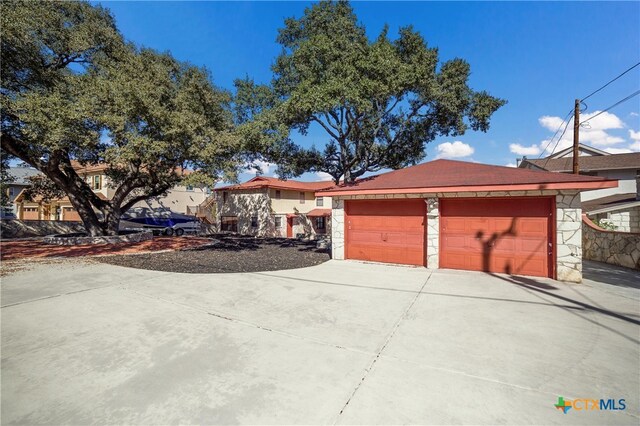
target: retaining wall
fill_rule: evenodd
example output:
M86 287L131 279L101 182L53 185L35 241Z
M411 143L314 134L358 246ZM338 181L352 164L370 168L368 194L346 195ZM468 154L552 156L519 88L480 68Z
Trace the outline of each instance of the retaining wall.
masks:
M3 239L36 237L57 234L84 232L85 230L82 222L72 221L58 221L32 220L4 219L0 221L0 237Z
M582 216L583 224L582 231L583 249L583 258L606 263L640 270L640 233L634 233L604 230L596 225L585 215Z

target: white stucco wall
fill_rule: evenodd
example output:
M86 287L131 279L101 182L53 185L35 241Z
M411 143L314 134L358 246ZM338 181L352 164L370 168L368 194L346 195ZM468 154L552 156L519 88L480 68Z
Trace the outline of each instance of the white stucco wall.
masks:
M603 177L607 179L618 179L618 187L614 188L609 188L587 191L583 191L581 197L582 201L587 201L621 193L637 193L636 180L636 170L633 169L629 170L619 170L597 171L597 177ZM640 165L637 166L640 170Z

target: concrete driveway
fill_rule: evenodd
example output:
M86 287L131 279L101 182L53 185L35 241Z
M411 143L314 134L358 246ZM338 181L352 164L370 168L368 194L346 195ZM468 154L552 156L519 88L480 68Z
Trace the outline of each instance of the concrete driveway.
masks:
M395 423L446 424L639 424L640 279L632 271L590 265L592 279L581 285L568 285L548 280L333 261L311 268L263 273L198 275L155 272L77 261L38 266L2 278L2 415L2 424L215 424L386 424ZM625 411L588 411L573 409L566 414L554 407L559 397L626 400Z

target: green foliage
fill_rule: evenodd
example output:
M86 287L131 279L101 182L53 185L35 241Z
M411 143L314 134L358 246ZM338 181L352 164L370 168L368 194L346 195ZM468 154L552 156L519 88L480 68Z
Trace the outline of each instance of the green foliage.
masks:
M279 160L291 162L290 171L295 172L302 168L330 173L336 182L342 177L349 182L367 172L388 168L396 169L417 163L423 158L425 145L440 135L462 136L468 129L488 131L490 117L505 101L491 96L485 91L475 92L468 85L470 66L466 61L457 58L440 64L437 49L429 47L421 35L411 27L401 28L396 39L390 39L387 27L371 42L347 1L322 1L308 8L300 19L288 18L277 38L283 49L274 64L273 94L261 86L260 93L268 94L267 108L256 109L250 115L266 129L272 120L305 134L312 124L321 126L329 138L323 150L288 150L293 153ZM240 92L241 104L247 106Z
M601 219L597 219L593 221L597 226L603 229L613 231L617 230L618 228L617 226L605 220Z
M188 167L200 170L191 178L212 181L227 174L233 176L237 167L239 140L234 132L229 94L213 86L208 71L176 60L170 55L136 47L125 42L117 30L113 19L106 9L83 2L15 2L2 8L2 149L34 166L69 196L91 234L116 233L120 214L137 202L153 196L161 195L183 179L181 168ZM72 159L83 165L105 163L113 196L109 201L101 200L74 170ZM33 190L44 188L48 185L38 185Z
M10 207L10 202L8 192L9 186L15 179L9 172L9 158L4 151L0 151L0 208L6 208Z

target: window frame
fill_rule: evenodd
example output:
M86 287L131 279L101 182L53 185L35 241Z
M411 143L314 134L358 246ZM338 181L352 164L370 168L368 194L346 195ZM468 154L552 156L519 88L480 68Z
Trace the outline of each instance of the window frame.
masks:
M280 200L281 198L281 190L275 190L274 198L277 200Z
M300 193L299 203L301 204L305 204L306 200L306 197L305 192L301 191L300 191L299 195Z
M258 228L258 224L259 224L258 220L258 216L251 216L250 220L251 228Z
M319 207L323 207L324 205L324 197L316 197L316 206Z
M276 229L278 229L282 228L282 217L278 216L274 217L274 225Z
M324 216L319 216L315 218L315 221L316 229L321 230L326 230L326 220ZM323 225L321 226L320 227L320 222Z

